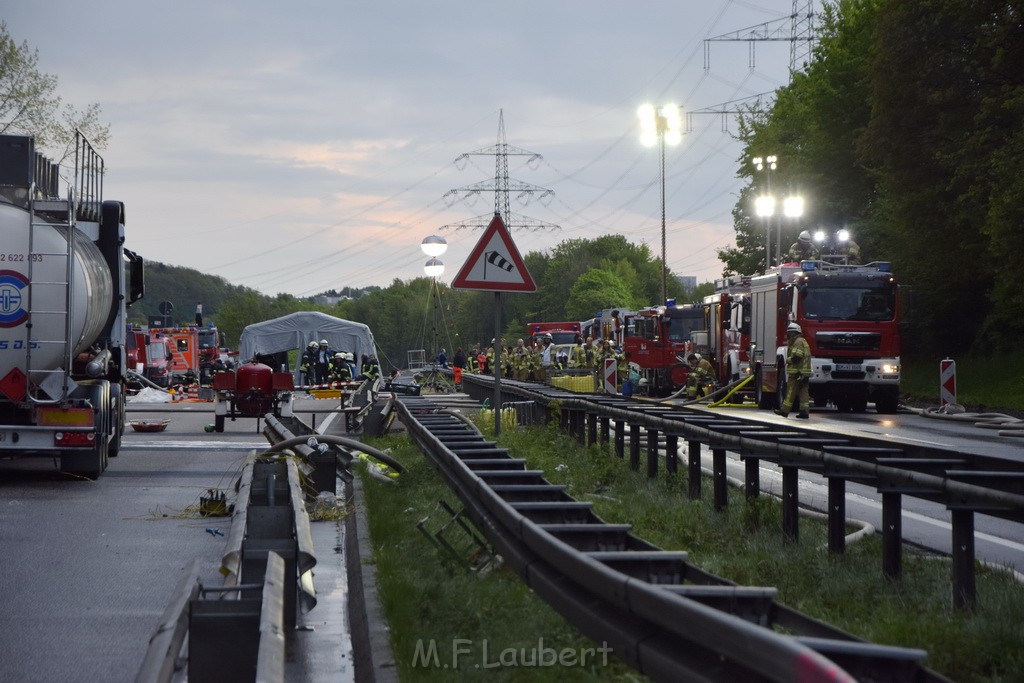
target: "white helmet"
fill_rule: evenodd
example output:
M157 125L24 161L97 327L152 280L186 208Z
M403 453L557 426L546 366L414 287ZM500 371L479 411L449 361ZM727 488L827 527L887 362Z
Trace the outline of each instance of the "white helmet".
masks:
M806 229L799 234L798 240L802 242L811 242L812 238L810 233Z
M792 321L787 328L787 333L802 333L802 329L800 325Z
M315 341L310 341L308 345L308 348L317 348L318 346L317 342Z
M319 342L319 346L328 346L328 341L325 339L321 339Z

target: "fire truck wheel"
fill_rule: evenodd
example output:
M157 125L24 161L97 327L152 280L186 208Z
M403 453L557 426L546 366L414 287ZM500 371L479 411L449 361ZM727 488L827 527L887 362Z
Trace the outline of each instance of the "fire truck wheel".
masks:
M877 412L881 414L895 414L898 409L899 399L898 392L892 391L890 392L880 393L875 396L875 407Z

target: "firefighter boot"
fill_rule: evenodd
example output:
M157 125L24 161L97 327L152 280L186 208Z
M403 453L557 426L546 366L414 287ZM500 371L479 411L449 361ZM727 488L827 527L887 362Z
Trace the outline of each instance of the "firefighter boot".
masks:
M781 409L775 409L773 412L776 414L786 418L788 418L789 412Z
M809 415L808 411L805 409L799 412L796 417L802 419L809 419Z

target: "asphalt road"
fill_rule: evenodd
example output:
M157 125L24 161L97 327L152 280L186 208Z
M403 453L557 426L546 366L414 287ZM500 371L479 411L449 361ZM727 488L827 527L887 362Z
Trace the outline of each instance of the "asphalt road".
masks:
M199 518L190 510L210 487L230 492L247 456L267 447L266 439L256 431L256 419L229 421L223 434L206 433L202 428L213 420L207 404L183 404L153 408L162 412L137 412L138 406L131 407L127 419L170 419L165 432L140 434L128 428L120 454L96 482L60 475L51 459L0 460L0 629L4 633L0 651L0 681L133 681L151 635L181 576L194 558L200 558L200 579L207 585L220 586L224 578L218 573L231 518ZM326 594L312 614L321 627L339 580L330 565L320 565L317 588ZM340 556L334 553L340 531L329 523L314 527L326 546L323 555L340 568ZM337 668L344 651L327 664Z

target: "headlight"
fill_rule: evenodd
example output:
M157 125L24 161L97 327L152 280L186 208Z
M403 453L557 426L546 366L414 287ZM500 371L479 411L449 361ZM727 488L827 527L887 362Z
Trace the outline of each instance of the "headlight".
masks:
M900 366L897 364L882 364L882 374L896 374L900 372Z

